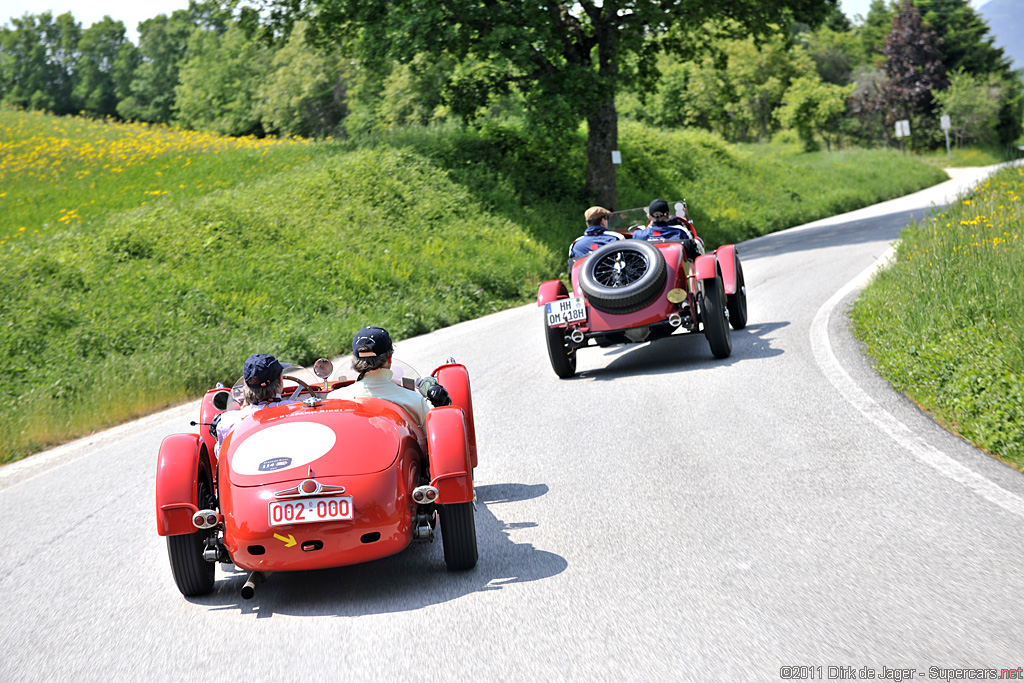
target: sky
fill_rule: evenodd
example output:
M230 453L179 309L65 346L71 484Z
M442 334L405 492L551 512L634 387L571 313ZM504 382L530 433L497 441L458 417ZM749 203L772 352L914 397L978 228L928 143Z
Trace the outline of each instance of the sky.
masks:
M188 8L188 0L0 0L0 24L8 24L11 17L18 17L27 13L38 14L49 9L55 16L70 11L78 22L85 28L102 19L103 15L109 15L114 19L123 21L127 30L127 37L133 42L137 42L137 26L139 22L161 13L170 14L175 10ZM841 9L852 20L855 14L866 15L872 0L840 0ZM977 8L984 4L984 0L972 0L971 5Z

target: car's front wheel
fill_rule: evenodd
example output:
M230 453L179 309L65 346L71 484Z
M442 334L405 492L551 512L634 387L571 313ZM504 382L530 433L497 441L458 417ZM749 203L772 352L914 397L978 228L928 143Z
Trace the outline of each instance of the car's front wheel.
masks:
M443 505L439 505L440 522L443 548L446 565L449 570L465 570L470 569L476 565L478 557L475 523L474 502L469 502Z
M567 347L565 337L565 329L549 327L545 318L544 323L548 354L552 368L557 376L564 379L574 376L576 369L576 350L570 351Z
M178 589L184 596L191 597L209 594L213 590L215 581L215 564L202 558L207 538L214 530L197 530L194 533L167 537L167 547L173 576ZM201 471L198 487L198 499L200 509L210 506L213 498L208 481L204 478L205 474Z
M730 327L727 319L724 289L721 276L717 276L713 279L703 280L704 288L702 311L702 320L704 324L704 331L712 352L716 358L727 358L731 353L731 338Z

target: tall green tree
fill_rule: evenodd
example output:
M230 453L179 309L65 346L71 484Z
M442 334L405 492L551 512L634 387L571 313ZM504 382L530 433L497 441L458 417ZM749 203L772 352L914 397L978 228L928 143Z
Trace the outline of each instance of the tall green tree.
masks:
M528 114L541 130L553 132L574 130L581 120L587 121L587 185L597 202L614 206L616 175L610 152L618 147L618 119L614 96L634 76L653 82L656 54L663 49L685 54L698 48L702 36L694 34L709 16L706 4L697 0L528 0L510 3L496 0L453 0L425 3L420 0L267 0L263 6L267 16L276 16L279 28L298 18L308 17L324 40L345 40L354 54L368 60L385 58L407 64L419 54L453 57L457 62L468 60L480 66L447 82L444 96L454 112L472 115L491 95L508 93L513 87L525 95ZM816 25L837 4L836 0L732 0L714 5L716 18L735 20L749 34L764 35L771 24L786 25L794 18ZM624 57L634 56L637 69L630 74L621 67Z
M78 55L78 44L81 37L81 25L75 21L71 13L65 13L54 18L51 12L44 12L37 15L28 14L11 20L11 26L0 29L0 91L4 103L28 109L44 110L63 115L78 112L78 106L73 96L75 71Z
M924 24L941 36L943 41L937 46L944 64L950 74L961 70L987 81L992 74L1001 82L993 88L999 94L995 141L1007 146L1014 142L1020 134L1023 114L1021 93L1024 87L1020 72L1015 72L1009 59L1002 48L996 46L988 25L980 13L973 9L967 0L914 0L921 13Z
M252 41L238 25L232 25L222 36L214 31L196 28L189 42L189 57L180 68L179 85L175 88L177 120L186 127L234 136L263 133L258 95L260 84L264 76L269 70L273 55L270 50Z
M115 21L106 15L101 21L95 23L83 32L78 47L80 55L77 63L74 96L83 111L94 116L116 116L118 102L128 96L128 90L137 61L137 51L125 37L125 27L121 21Z
M337 134L346 112L345 81L342 75L342 61L336 53L318 50L307 42L305 25L298 25L289 39L274 55L270 64L270 72L258 87L259 114L266 130L288 135L319 137Z
M188 41L195 27L194 19L187 10L177 10L170 16L160 14L139 23L138 65L134 72L127 95L118 102L117 111L122 118L157 123L171 123L180 66L187 55Z
M860 41L865 61L878 64L884 60L884 47L891 28L893 13L889 8L885 0L872 0L868 12L862 24L857 28L856 33Z

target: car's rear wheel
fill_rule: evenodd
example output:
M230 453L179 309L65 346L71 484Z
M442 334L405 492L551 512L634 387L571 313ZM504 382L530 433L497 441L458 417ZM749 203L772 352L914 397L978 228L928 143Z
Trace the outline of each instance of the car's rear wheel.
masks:
M740 260L738 255L734 254L736 279L736 293L727 295L727 306L729 314L729 321L732 328L736 330L743 329L747 323L747 302L744 277Z
M567 347L565 337L565 329L548 327L546 319L544 323L548 354L552 368L557 376L563 379L573 377L576 371L576 350L570 351Z
M667 269L664 258L658 248L644 240L626 240L605 245L588 256L580 270L579 285L591 305L604 312L615 314L625 314L637 311L650 304L664 287Z
M203 554L207 537L216 531L210 530L198 530L194 533L167 537L168 553L174 579L179 590L184 596L191 597L209 594L213 589L215 581L215 564L204 559ZM198 499L200 509L208 508L212 503L212 495L208 481L201 472L198 487Z
M466 570L476 566L478 555L473 501L469 502L444 505L439 506L441 532L444 554L446 565L449 570Z
M704 331L712 352L716 358L727 358L731 353L731 335L726 313L724 287L720 275L712 279L703 280L704 290L702 308L702 320L704 324Z

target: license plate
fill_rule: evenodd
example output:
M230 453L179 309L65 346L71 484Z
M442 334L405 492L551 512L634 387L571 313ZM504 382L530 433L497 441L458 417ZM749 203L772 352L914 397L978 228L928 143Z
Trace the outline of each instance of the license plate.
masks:
M562 299L546 304L546 313L548 325L553 327L557 325L574 322L585 321L587 318L586 306L583 297L574 297L572 298Z
M284 502L270 502L269 507L270 526L278 525L295 524L340 520L353 520L353 508L350 497L332 497L328 498L307 499Z

